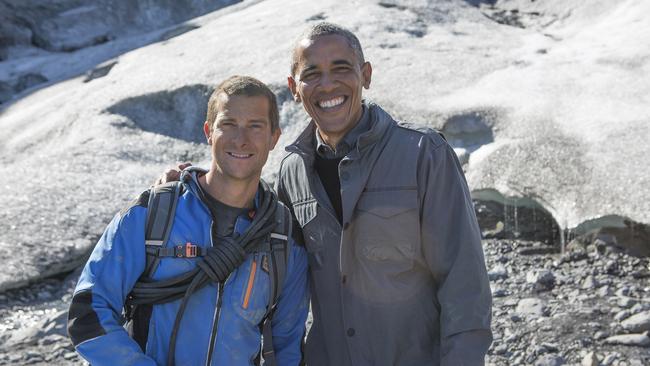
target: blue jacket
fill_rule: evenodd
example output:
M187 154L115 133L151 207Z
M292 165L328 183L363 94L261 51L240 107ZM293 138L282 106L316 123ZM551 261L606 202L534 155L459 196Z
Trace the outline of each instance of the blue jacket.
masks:
M145 354L122 326L121 313L125 299L144 270L145 264L144 234L147 208L136 204L114 217L96 246L84 268L76 288L71 307L69 331L78 352L93 365L165 365L173 325L181 300L153 306ZM270 294L270 279L262 262L267 252L250 253L245 262L233 271L225 283L212 365L251 365L260 350L260 324L265 314ZM290 251L285 280L272 321L273 343L278 365L298 365L302 358L301 342L305 332L305 322L308 311L307 259L305 250L297 245L289 245ZM217 285L211 284L194 293L190 299L181 323L177 339L175 361L176 365L203 365L206 361L218 294ZM180 196L171 233L166 246L190 243L206 247L211 245L212 216L197 194L198 184L194 179L184 185L184 193ZM164 257L152 277L157 280L170 278L194 269L199 258L172 258ZM246 216L240 216L235 222L235 231L242 234L251 222Z

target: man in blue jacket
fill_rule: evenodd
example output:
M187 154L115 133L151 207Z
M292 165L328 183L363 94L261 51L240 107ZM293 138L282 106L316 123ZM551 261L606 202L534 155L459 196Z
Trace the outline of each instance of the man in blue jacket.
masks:
M305 250L294 243L287 231L282 232L280 216L288 211L260 178L262 168L280 136L278 111L274 94L264 84L253 78L234 76L221 83L210 98L204 131L212 152L210 171L191 169L183 173L181 191L167 240L157 247L145 246L145 232L148 228L149 190L115 216L102 236L85 266L75 290L70 310L68 330L77 351L93 365L173 365L251 365L260 358L261 323L271 315L271 333L264 335L265 340L272 338L272 348L263 356L280 365L298 365L302 359L301 347L308 309L307 263ZM123 327L122 308L131 301L146 309L146 300L138 302L142 297L152 299L144 319L140 317L139 341L131 337ZM285 243L286 261L283 267L270 250L278 241ZM154 270L150 270L148 256L156 254ZM260 214L270 218L260 227ZM281 269L282 284L274 284ZM278 296L273 293L277 288L281 289Z

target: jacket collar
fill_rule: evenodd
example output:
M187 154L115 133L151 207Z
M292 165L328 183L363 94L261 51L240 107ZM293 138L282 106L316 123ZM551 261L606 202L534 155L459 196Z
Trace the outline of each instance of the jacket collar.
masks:
M359 136L354 149L349 153L357 156L367 148L377 142L384 134L391 124L395 124L391 116L375 103L370 102L365 105L367 106L370 120L370 129ZM296 140L285 148L286 151L295 153L313 159L316 152L315 140L316 124L312 119Z
M181 172L180 180L184 186L184 188L190 192L195 196L207 207L205 200L203 191L200 187L200 184L198 180L199 175L207 174L208 170L199 167L191 166ZM265 188L262 187L262 182L260 182L254 198L254 210L258 209L260 194L260 190Z

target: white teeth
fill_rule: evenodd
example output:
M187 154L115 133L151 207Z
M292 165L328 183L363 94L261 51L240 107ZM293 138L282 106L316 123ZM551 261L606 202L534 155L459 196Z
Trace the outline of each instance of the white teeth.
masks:
M327 101L322 101L318 103L321 108L331 108L339 105L343 103L344 102L344 98L345 97L341 96Z
M228 154L234 157L239 158L247 158L252 156L252 154L240 154L229 152Z

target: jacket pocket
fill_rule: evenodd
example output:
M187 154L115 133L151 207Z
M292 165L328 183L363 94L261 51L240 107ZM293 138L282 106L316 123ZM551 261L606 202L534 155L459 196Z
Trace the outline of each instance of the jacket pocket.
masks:
M259 324L266 313L268 303L270 296L270 279L266 269L264 267L266 253L254 253L251 259L238 268L236 276L233 283L233 295L231 298L232 306L239 315L253 324Z
M411 269L419 248L420 238L420 228L417 190L387 190L383 191L364 192L357 203L355 215L356 220L352 221L354 233L355 253L360 260L369 264L380 263L381 269L386 275L397 274Z

